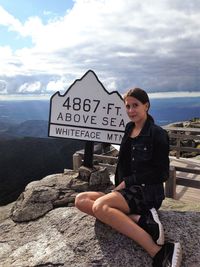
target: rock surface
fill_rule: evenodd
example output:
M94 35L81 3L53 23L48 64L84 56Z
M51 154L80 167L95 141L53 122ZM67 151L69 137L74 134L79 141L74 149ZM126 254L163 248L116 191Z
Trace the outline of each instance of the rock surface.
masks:
M37 219L56 207L67 206L74 206L74 201L75 197L79 192L93 190L105 191L109 190L109 186L112 187L107 169L102 167L96 170L92 170L84 168L80 168L79 172L71 170L67 170L62 174L58 174L50 175L46 177L41 180L32 182L26 186L25 190L20 196L13 206L11 213L11 218L16 222L23 222Z
M40 267L44 266L49 267L53 266L76 267L150 267L152 261L145 251L141 248L133 241L100 222L94 218L83 213L72 207L75 195L79 192L90 188L90 178L92 172L88 172L89 178L87 179L85 173L87 172L85 169L78 173L67 169L64 174L58 174L47 176L43 180L30 183L17 201L14 203L0 208L0 266L5 267ZM200 238L199 234L200 224L200 205L190 206L185 205L180 201L166 199L163 204L159 213L164 227L167 240L181 241L183 249L183 259L181 267L195 267L200 266ZM94 186L105 189L105 185L107 185L106 190L110 190L108 185L107 174L102 168L100 174L101 179L97 179L91 183ZM81 173L83 171L84 180L81 179ZM101 184L94 182L98 180ZM65 205L68 207L60 207ZM189 211L192 207L193 211Z
M8 267L37 267L42 266L89 267L106 266L113 267L147 267L151 266L151 259L144 250L128 238L122 235L90 216L84 214L73 207L65 207L52 210L43 217L37 220L25 223L15 223L9 218L0 224L0 258L1 266ZM159 215L165 227L166 238L170 240L180 241L183 247L183 258L182 267L195 267L200 266L200 238L199 234L200 224L200 212L183 212L162 210Z

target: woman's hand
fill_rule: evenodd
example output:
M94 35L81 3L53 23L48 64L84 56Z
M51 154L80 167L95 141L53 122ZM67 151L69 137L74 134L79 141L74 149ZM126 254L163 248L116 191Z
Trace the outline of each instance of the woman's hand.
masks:
M123 180L118 186L113 189L113 191L117 191L118 190L126 188L125 187L125 182Z

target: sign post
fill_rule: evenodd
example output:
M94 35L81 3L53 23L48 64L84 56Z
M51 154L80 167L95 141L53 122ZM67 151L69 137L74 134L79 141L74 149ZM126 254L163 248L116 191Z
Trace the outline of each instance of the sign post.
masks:
M93 166L93 156L94 146L94 142L92 141L86 141L85 145L84 156L84 161L83 165L88 168L91 168L92 170Z
M120 144L124 133L125 126L129 119L126 113L123 100L121 96L117 91L109 92L105 89L103 85L99 80L96 74L91 69L85 73L81 79L77 79L69 88L63 96L57 91L51 98L50 103L49 126L48 136L62 138L68 138L88 141L92 141L93 145L86 142L86 147L87 159L84 160L84 164L91 165L91 160L89 158L93 153L93 148L94 142L108 143L115 144Z

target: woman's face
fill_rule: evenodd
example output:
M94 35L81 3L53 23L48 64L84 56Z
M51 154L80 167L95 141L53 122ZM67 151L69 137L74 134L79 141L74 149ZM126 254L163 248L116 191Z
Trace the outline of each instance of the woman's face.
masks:
M147 116L147 113L149 105L150 104L146 103L144 104L137 99L133 97L129 96L127 98L126 96L125 103L126 111L131 121L136 122L136 123L142 121L146 120Z

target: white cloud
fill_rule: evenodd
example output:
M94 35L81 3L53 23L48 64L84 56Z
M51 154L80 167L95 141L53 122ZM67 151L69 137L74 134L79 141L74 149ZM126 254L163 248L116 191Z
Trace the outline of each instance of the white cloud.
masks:
M4 80L0 80L0 94L6 94L7 92L6 86L6 82Z
M32 83L40 80L44 75L48 76L45 82L41 81L41 85L37 87L36 92L50 91L63 86L82 76L89 69L93 69L109 90L118 90L123 91L130 87L139 86L150 91L200 90L199 72L200 50L199 46L200 38L200 6L195 0L191 0L190 3L177 0L172 1L146 0L142 1L138 0L76 0L72 9L67 11L65 16L52 18L45 25L39 17L30 17L23 23L0 7L0 24L8 27L9 31L14 31L22 37L31 37L32 47L14 50L8 45L0 48L0 78L21 75L21 78L33 76L37 76L37 80L32 79L28 81L22 80L18 87L9 91L16 91L20 93L29 93L33 91ZM30 82L30 87L25 84Z
M20 86L18 90L19 93L31 93L40 92L41 88L41 82L37 81L33 83L25 83Z
M49 81L46 87L46 91L49 92L54 92L66 90L69 85L69 84L64 78L60 78L62 79Z
M21 25L20 21L10 14L4 9L0 6L0 25L9 26L13 27L14 28L18 31L20 29Z
M12 53L12 49L8 46L1 46L0 49L0 57L2 60L3 61L4 60L11 59L13 55Z
M117 86L116 83L115 78L111 77L107 79L106 80L104 84L103 84L106 89L111 92L116 90Z

